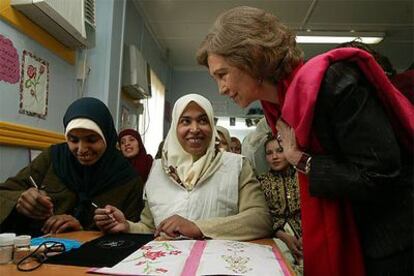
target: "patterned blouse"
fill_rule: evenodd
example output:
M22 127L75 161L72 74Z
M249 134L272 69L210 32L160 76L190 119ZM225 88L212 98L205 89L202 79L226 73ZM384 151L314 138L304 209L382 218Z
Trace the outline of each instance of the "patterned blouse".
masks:
M284 172L270 170L268 173L263 174L258 177L265 195L273 221L273 229L276 233L277 230L283 230L286 223L288 223L298 238L302 236L300 210L300 206L299 189L296 172L291 166Z

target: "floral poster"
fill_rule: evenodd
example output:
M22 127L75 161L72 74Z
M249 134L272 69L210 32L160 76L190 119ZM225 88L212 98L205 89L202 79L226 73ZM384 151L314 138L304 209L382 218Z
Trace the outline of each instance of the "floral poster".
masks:
M19 112L31 116L36 116L44 119L47 114L48 104L49 75L49 63L33 54L28 51L24 50L22 58L21 78L20 89L20 107Z

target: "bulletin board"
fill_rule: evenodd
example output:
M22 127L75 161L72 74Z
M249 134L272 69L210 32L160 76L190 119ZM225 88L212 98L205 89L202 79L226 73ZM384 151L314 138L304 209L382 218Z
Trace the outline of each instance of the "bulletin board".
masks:
M74 65L76 61L76 55L75 50L72 50L66 47L39 26L35 24L25 16L10 5L10 0L0 0L0 19L7 22L23 33L35 40L46 48L50 50L70 64Z

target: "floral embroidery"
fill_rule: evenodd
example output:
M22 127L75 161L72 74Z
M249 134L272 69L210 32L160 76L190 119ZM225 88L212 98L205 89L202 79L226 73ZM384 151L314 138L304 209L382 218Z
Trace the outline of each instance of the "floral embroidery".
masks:
M29 65L27 70L27 74L29 78L25 81L25 88L30 89L30 95L35 98L36 102L38 102L39 101L37 95L37 87L40 82L40 78L43 74L45 71L45 67L44 65L40 65L39 70L39 75L37 76L37 67L32 66L34 65Z
M179 250L169 242L162 242L153 246L147 245L141 247L142 254L137 257L128 261L132 262L136 262L135 265L143 267L143 271L145 274L160 273L164 274L168 272L167 268L159 266L159 259L169 255L179 255L183 252Z
M244 251L245 245L241 243L235 242L228 242L225 244L227 247L227 251L230 253L226 255L221 255L221 257L227 264L226 268L238 274L241 273L247 273L247 272L252 270L252 268L248 266L250 259L249 257L240 256L239 253L243 253Z
M20 97L19 112L31 116L36 116L44 119L47 115L48 103L49 75L49 63L46 61L36 56L31 52L24 50L22 57L21 76L22 74L20 85Z
M247 265L250 260L250 258L248 257L236 256L222 255L223 260L229 265L225 267L235 273L245 273L252 270L252 268L247 267Z

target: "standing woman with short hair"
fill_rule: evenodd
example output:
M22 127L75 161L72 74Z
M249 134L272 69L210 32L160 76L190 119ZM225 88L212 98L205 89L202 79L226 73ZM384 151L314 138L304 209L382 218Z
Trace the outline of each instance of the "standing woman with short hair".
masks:
M274 133L280 133L286 158L299 172L303 237L304 275L362 275L366 272L370 275L411 275L413 271L413 186L414 108L409 102L390 82L382 69L370 54L358 49L346 48L336 49L316 57L303 64L301 50L297 47L294 34L272 14L260 9L249 7L236 7L220 15L200 46L197 57L199 63L208 67L211 76L216 80L220 93L232 98L239 106L246 107L255 100L260 100L268 123Z

